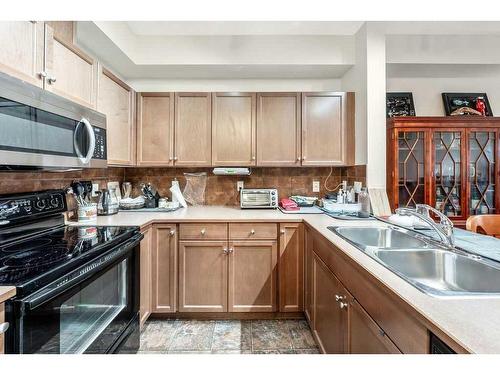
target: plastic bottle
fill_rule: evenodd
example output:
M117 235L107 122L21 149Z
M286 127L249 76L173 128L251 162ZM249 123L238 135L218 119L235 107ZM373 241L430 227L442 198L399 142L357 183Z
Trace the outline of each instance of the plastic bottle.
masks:
M366 188L362 188L360 193L358 195L358 200L361 206L360 210L358 213L358 217L363 218L368 218L370 215L370 210L371 212L370 205L370 200L368 192Z

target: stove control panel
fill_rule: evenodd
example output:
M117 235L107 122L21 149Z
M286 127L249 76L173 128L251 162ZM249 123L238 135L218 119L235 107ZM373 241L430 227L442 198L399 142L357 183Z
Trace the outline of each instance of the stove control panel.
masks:
M7 195L0 196L0 224L7 224L14 220L19 220L24 218L28 218L32 216L46 216L52 214L65 212L67 209L65 194L64 190L48 190L39 192L31 193L18 194L6 196Z

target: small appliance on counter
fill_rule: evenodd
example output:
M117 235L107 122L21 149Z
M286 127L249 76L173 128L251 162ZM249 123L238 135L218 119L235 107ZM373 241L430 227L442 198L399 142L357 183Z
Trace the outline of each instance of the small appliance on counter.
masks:
M117 214L119 209L119 204L115 189L111 188L112 189L102 189L99 195L99 201L97 205L97 214L100 216L105 216L110 215Z
M61 354L135 352L139 349L139 245L143 236L137 227L87 226L65 226L63 213L67 211L66 193L63 189L0 196L0 285L16 286L16 296L5 302L5 320L11 326L5 333L5 353L16 353Z
M278 193L277 189L240 189L240 206L242 209L251 208L273 208L273 209L278 207Z

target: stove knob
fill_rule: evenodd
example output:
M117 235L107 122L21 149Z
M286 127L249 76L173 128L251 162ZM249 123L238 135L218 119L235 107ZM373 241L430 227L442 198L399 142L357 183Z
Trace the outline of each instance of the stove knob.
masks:
M43 210L45 207L45 202L42 200L37 200L35 204L35 208L40 209L38 210Z
M50 203L53 208L57 208L59 204L58 200L56 199L58 198L52 198L50 201Z

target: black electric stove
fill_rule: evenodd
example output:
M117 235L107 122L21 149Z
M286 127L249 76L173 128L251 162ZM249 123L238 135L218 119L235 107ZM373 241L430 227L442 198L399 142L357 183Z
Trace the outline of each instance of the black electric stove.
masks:
M125 346L127 351L134 351L138 345L137 339L131 343L130 334L138 327L139 285L139 266L138 245L143 236L136 227L88 226L81 227L65 225L62 213L67 209L64 191L45 191L34 193L0 196L0 285L16 285L16 297L6 302L6 316L11 326L6 335L6 351L12 353L101 353L116 352Z

